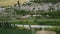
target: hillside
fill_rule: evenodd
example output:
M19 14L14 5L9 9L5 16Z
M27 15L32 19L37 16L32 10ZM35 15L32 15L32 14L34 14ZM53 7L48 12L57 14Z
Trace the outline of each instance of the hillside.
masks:
M16 4L18 0L0 0L0 6L5 6L12 5ZM22 3L23 3L27 0L19 0L21 4Z

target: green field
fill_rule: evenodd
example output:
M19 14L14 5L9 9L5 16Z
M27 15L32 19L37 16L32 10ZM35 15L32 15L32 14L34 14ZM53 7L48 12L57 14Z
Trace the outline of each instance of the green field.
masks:
M18 30L14 29L16 30L12 29L0 29L0 34L32 34L31 31L25 30Z
M36 19L38 20L31 19L28 19L24 20L13 20L9 23L16 24L29 24L40 25L51 25L60 26L60 19ZM58 23L58 24L57 25L57 23Z
M0 29L0 34L32 34L32 31L30 30L22 30L10 29ZM60 31L55 32L58 34L60 34ZM36 32L35 31L35 33L36 33Z

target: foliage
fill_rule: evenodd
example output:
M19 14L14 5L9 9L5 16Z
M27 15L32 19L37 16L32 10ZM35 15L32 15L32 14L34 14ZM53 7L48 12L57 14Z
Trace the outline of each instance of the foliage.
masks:
M60 26L53 26L49 28L45 28L45 30L54 31L60 31Z
M16 27L15 24L12 24L8 22L0 22L0 28L4 29L9 28L10 29L11 28L15 28Z
M13 10L17 13L15 14L25 15L27 12L28 11L22 10L15 9Z
M60 26L60 21L38 21L37 24L40 25L51 25ZM57 23L58 23L58 24L57 25Z
M38 25L50 25L55 26L53 25L58 26L60 26L60 21L55 21L57 20L52 21L46 20L48 21L40 21L36 20L38 21L33 20L35 21L31 21L27 20L29 21L11 21L12 24L31 24L35 25L33 24ZM58 23L58 24L57 25L57 23Z
M0 33L3 34L32 34L31 30L26 30L14 29L0 29Z
M60 11L58 10L59 11L54 11L50 12L52 11L46 12L43 11L39 12L40 13L38 14L43 16L39 18L43 18L44 16L44 18L53 19L60 19L60 15L59 17L60 13Z
M18 29L23 30L28 30L23 27L17 26Z

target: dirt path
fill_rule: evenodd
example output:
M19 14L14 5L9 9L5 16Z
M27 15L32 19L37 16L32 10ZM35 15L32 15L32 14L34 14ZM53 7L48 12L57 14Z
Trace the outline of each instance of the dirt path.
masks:
M43 31L37 31L36 34L56 34L56 32L52 31L45 31L41 30Z

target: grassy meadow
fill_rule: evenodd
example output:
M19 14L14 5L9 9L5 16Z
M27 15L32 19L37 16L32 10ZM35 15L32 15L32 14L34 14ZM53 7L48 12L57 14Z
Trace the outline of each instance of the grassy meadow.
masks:
M10 29L0 29L0 34L32 34L32 32L27 30L22 30Z
M16 4L18 0L0 0L0 6L10 6ZM21 4L25 2L27 0L19 0Z

